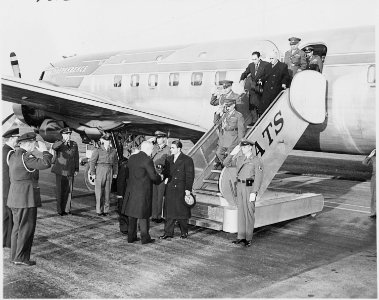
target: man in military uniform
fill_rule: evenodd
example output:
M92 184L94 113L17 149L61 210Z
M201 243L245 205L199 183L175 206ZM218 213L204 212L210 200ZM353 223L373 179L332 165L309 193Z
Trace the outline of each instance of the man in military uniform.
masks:
M243 137L245 133L244 119L241 113L237 112L235 109L235 99L230 99L226 98L224 104L221 111L220 108L215 114L214 122L219 124L219 140L218 147L216 151L216 157L215 168L219 168L222 167L222 163L226 155L226 153L230 153Z
M170 150L167 144L167 136L164 132L156 131L155 134L156 139L156 143L154 146L152 154L152 158L157 172L160 174L162 173L166 158L170 155ZM163 221L162 216L162 211L163 199L165 191L165 186L164 182L153 185L152 211L152 221L157 223L161 223Z
M62 140L56 141L52 146L52 148L55 152L55 157L51 171L56 174L56 188L57 210L58 215L62 216L71 213L71 203L74 179L77 175L79 171L79 152L77 143L71 140L71 129L67 127L61 130Z
M289 40L291 49L285 52L284 63L287 64L289 71L291 79L294 77L296 73L306 69L306 57L305 52L298 48L298 45L301 40L300 38L294 37L290 37Z
M238 229L237 240L233 241L234 244L239 244L243 243L247 247L251 245L252 241L255 219L255 204L262 181L263 175L263 164L261 158L254 155L253 151L254 147L254 143L248 140L242 140L239 147L236 147L227 157L224 162L225 167L236 167L237 171L237 197L238 219Z
M9 159L11 155L15 152L15 149L19 135L19 128L13 127L3 134L3 138L7 140L6 141L2 149L2 176L3 198L3 247L10 248L11 246L11 236L13 224L12 212L10 208L7 206L7 202L10 185L9 168Z
M232 91L232 87L233 81L229 80L223 80L219 83L223 85L221 90L220 87L216 87L216 91L212 93L210 104L214 106L219 106L217 113L224 109L225 100L230 99L235 100L236 104L235 109L243 115L244 119L244 125L245 127L250 124L253 120L250 110L249 103L249 98L244 95L240 95Z
M31 153L35 149L36 137L35 132L29 132L20 136L18 140L20 146L9 159L9 169L11 185L10 186L7 204L12 210L14 224L12 232L11 249L11 260L14 264L19 265L31 266L37 263L30 260L30 255L35 231L37 216L37 207L42 206L41 202L40 191L38 185L38 170L50 168L53 155L48 152L46 146L43 141L38 141L38 146L36 149L42 153L43 157L39 159Z
M313 52L313 47L309 46L307 46L304 50L304 51L306 54L306 65L307 63L306 69L314 70L319 72L322 73L323 64L322 63L321 59L318 55L314 55Z
M105 134L100 138L101 146L93 151L91 157L89 161L90 169L90 175L95 176L95 187L96 207L96 211L98 216L107 216L109 213L112 178L117 178L118 170L118 164L117 151L113 148L111 148L110 141L111 137L109 134Z
M248 92L249 96L249 102L251 107L252 121L254 124L258 120L259 116L258 115L258 108L261 104L261 94L259 88L263 89L262 88L262 79L267 72L266 68L270 65L268 62L261 60L260 56L260 52L254 51L251 57L251 62L246 69L240 76L240 82L243 82L245 79L244 88Z

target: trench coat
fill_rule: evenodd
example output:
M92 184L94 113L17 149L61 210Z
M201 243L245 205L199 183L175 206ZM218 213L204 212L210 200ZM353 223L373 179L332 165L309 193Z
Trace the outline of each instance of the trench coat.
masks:
M164 177L169 179L168 180L165 192L165 199L163 211L164 213L164 217L168 219L189 219L191 216L191 209L185 205L184 196L185 198L185 190L192 191L194 179L194 164L192 158L182 153L180 153L174 164L174 155L169 156L166 160L164 171Z
M141 151L138 153L130 156L127 166L128 170L127 179L128 183L126 189L121 209L121 213L130 217L141 219L149 219L152 214L152 196L153 182L158 184L161 180L161 178L157 173L154 166L153 161L145 152Z

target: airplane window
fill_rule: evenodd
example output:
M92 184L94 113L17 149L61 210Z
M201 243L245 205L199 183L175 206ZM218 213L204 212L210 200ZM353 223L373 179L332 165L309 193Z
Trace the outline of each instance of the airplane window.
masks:
M178 86L179 84L179 73L170 73L169 78L169 86Z
M217 71L215 74L215 85L220 85L220 81L225 80L226 78L226 71Z
M115 75L114 78L114 87L121 87L122 76L120 75Z
M158 75L156 74L150 74L148 80L148 86L153 87L157 86L158 84Z
M194 86L198 86L202 85L202 83L203 73L199 72L196 72L192 73L191 81L191 85Z
M133 87L138 87L139 85L139 76L138 74L134 74L131 76L131 80L130 85Z

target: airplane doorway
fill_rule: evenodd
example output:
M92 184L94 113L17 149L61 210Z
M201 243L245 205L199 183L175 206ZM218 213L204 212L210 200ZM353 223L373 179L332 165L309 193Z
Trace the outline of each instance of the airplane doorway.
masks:
M324 65L325 58L327 53L327 48L325 44L319 43L308 43L304 45L303 45L301 49L301 50L306 51L304 50L308 47L312 47L313 49L313 56L319 56L321 59L322 65ZM322 67L320 72L322 73Z

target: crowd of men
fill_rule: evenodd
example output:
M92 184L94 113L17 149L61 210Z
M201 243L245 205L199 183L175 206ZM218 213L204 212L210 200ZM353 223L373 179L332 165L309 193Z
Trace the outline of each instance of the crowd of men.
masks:
M137 220L139 223L141 243L145 244L154 242L149 233L151 216L153 222L160 223L164 221L164 234L159 237L163 240L173 238L175 224L179 225L181 233L180 238L184 239L188 237L188 220L191 216L191 207L184 199L191 196L194 179L194 164L192 158L182 152L182 143L178 140L168 145L165 132L157 131L153 140L142 141L139 149L132 154L124 152L124 156L119 161L116 149L111 147L111 135L103 134L100 139L100 146L94 150L89 161L90 173L95 181L96 212L98 216L105 216L109 214L112 180L117 178L117 192L120 232L127 235L129 244L137 241ZM253 141L243 139L247 126L255 123L282 90L288 88L294 75L302 70L309 69L322 72L322 63L320 57L313 55L313 47L306 47L304 52L298 48L299 38L289 38L291 49L285 53L284 63L279 61L278 52L271 52L268 57L270 62L262 61L260 52L254 51L251 56L251 62L240 76L240 84L244 86L245 93L238 95L232 91L233 80L222 80L211 98L211 105L218 106L214 116L214 121L218 126L219 141L216 153L215 167L238 167L237 178L238 234L234 244L251 245L254 226L255 204L263 176L263 161L255 155ZM71 138L72 129L64 128L60 131L62 138L54 143L49 151L37 133L29 132L20 135L18 128L13 128L2 136L7 139L3 149L3 247L11 247L11 260L13 264L30 266L35 264L30 257L37 217L37 207L41 206L41 200L38 184L39 170L50 168L56 177L57 215L63 216L71 213L71 202L74 180L79 171L79 157L78 146ZM41 153L39 158L34 153L35 149Z

